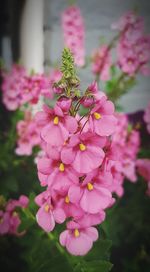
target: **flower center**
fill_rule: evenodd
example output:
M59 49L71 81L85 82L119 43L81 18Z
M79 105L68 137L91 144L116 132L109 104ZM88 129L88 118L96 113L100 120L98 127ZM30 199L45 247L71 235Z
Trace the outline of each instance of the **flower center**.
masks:
M64 164L62 163L60 163L59 167L59 171L64 172L65 168Z
M94 114L95 119L98 120L101 118L101 114L96 112Z
M68 204L69 204L70 201L68 195L65 197L65 203Z
M79 147L81 151L85 151L86 150L86 146L84 144L80 143L79 146Z
M50 209L50 205L46 204L44 208L45 212L47 212L48 213Z
M92 183L88 183L87 185L87 189L90 191L92 191L94 187Z
M58 125L59 121L59 119L57 115L55 118L54 116L53 123L56 125Z
M18 215L16 211L13 212L13 217L16 217Z
M4 220L3 218L0 218L0 224L2 224Z
M79 237L80 234L78 229L75 229L74 231L74 235L75 237Z

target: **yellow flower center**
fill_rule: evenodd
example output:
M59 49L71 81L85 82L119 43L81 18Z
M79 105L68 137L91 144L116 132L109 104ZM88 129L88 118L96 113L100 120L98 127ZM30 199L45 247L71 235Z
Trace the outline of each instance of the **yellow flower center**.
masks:
M59 167L59 171L64 172L65 168L64 164L62 163L60 163Z
M66 196L65 199L65 203L68 204L69 204L70 201L68 196Z
M78 229L75 229L74 231L74 235L75 237L79 237L80 234Z
M94 114L95 119L98 120L101 118L101 114L96 112Z
M58 126L59 120L58 116L56 116L53 121L53 122L56 126L57 124Z
M87 185L87 189L90 191L92 191L94 187L92 183L88 183Z
M13 217L16 217L18 215L17 212L14 211L13 213Z
M86 150L86 146L84 144L80 143L79 146L79 147L81 151L85 151Z
M47 203L44 208L45 212L49 212L50 208L50 207Z

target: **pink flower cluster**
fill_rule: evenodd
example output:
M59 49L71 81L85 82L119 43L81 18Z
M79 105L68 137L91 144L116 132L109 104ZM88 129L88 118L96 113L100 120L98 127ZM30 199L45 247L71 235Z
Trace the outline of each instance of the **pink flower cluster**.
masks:
M27 197L23 195L21 195L18 200L11 199L6 203L0 203L0 235L9 234L18 235L16 236L23 235L24 233L24 231L20 233L18 232L18 228L21 223L20 217L18 211L17 213L16 208L20 207L21 208L27 208L28 204L29 201ZM0 198L0 202L2 202L1 200Z
M150 195L150 159L138 159L136 163L138 173L146 180L148 188L147 187L147 192L146 192L149 197Z
M20 120L17 124L17 135L18 133L17 147L15 150L15 151L17 155L28 155L28 156L32 154L32 151L33 147L42 145L41 144L40 131L41 127L37 125L33 117L32 118L32 114L30 111L26 111L24 115L24 120Z
M111 166L112 168L112 173L114 177L112 185L112 189L118 196L122 196L124 191L123 185L124 181L125 177L126 178L132 182L136 182L137 179L136 174L136 161L140 146L140 136L138 131L134 129L133 128L129 130L129 123L126 115L124 114L119 114L119 112L116 116L118 120L117 127L115 133L113 134L112 141L112 154L114 154L116 159L116 160L115 164L114 161Z
M13 65L12 69L9 73L7 72L3 72L2 74L3 80L2 84L2 88L3 94L2 92L3 97L2 97L4 105L5 105L8 110L12 110L13 111L19 108L22 104L22 93L21 95L22 86L23 86L25 82L26 72L24 68L18 65Z
M143 116L145 123L146 121L147 127L147 129L150 135L150 101L146 109L145 108L144 118Z
M93 73L99 76L102 81L106 81L109 80L110 76L110 69L112 62L110 53L109 49L107 45L103 45L98 48L98 49L93 52L92 61L92 69Z
M80 9L76 6L70 6L63 12L62 17L62 26L64 38L65 47L66 46L70 49L73 54L75 62L76 65L80 67L81 65L82 67L85 63L85 47L84 43L85 37L84 22L81 13Z
M47 98L53 99L53 91L52 86L54 81L59 80L61 77L61 72L57 70L53 70L50 75L51 76L46 76L43 74L34 74L28 75L25 69L22 67L18 65L14 65L11 71L9 72L4 72L2 73L3 77L2 87L3 95L3 102L7 109L12 111L17 109L19 108L26 103L35 104L38 102L41 95Z
M44 155L37 161L38 174L41 186L46 186L46 190L36 197L35 201L40 208L39 209L36 216L38 224L47 232L53 231L56 223L60 224L67 220L67 229L60 234L60 241L61 245L66 247L69 252L74 255L84 255L92 248L93 242L98 239L98 232L94 226L101 223L105 218L105 209L111 206L114 202L112 195L111 186L113 177L109 167L107 167L109 159L113 160L110 154L110 137L115 131L117 119L114 115L114 106L112 102L108 100L104 93L99 94L95 83L89 87L92 96L91 101L94 104L88 117L80 117L78 113L70 115L70 111L72 104L69 98L58 100L53 110L45 105L43 111L36 113L36 122L43 127L41 130L41 137L43 144Z
M149 75L150 73L150 67L148 66L150 59L150 36L145 34L144 31L144 24L143 19L133 12L129 12L123 16L116 25L116 29L120 30L120 36L117 48L118 58L118 63L120 67L123 71L131 76L140 71L141 73L145 75Z

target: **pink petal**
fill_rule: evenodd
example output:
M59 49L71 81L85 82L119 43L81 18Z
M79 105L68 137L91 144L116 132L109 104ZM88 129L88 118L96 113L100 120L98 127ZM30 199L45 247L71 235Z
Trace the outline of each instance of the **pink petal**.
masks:
M95 169L96 168L101 165L102 162L104 157L104 153L102 149L92 146L88 146L87 150L82 152L83 151L78 151L73 163L73 166L76 171L80 173L88 173Z
M64 144L64 143L67 139L69 135L69 133L62 124L56 125L50 124L46 126L42 129L41 136L45 142L46 141L49 144L53 146L59 146Z
M69 198L72 203L78 203L78 201L79 201L81 197L81 193L82 193L80 188L81 187L77 186L74 185L70 187L68 193Z
M60 156L59 148L58 150L57 148L52 146L49 144L47 144L46 148L46 152L49 157L50 158L54 160L59 160Z
M98 190L96 189L92 189L94 190L90 191L87 189L85 189L81 199L80 201L80 205L83 210L90 213L95 214L99 212L103 209L107 208L111 201L111 194L107 189L103 188L102 188Z
M66 230L62 232L59 237L59 241L62 246L65 246L66 245L67 237L69 232L70 231Z
M56 208L53 213L54 215L55 221L60 224L64 222L66 218L66 216L64 212L61 208Z
M41 207L38 211L36 215L37 223L38 221L39 226L47 232L49 232L53 230L55 226L54 216L53 215L51 211L49 212L45 212L44 207L45 206Z
M99 235L97 229L93 227L88 227L90 228L85 229L85 233L90 237L92 241L96 241L98 239Z
M68 164L72 163L74 159L75 155L75 152L73 152L72 148L70 148L64 147L61 152L61 159L63 163Z
M82 256L87 254L90 249L91 249L93 244L91 239L86 234L82 232L81 231L79 237L69 236L67 237L66 246L67 250L73 255L78 256Z
M51 164L51 160L45 157L41 158L39 158L38 161L37 165L38 171L45 175L46 175L50 174L51 170L51 166L52 168Z
M102 114L105 114L108 115L106 114L111 115L114 113L115 107L114 109L114 104L110 101L109 100L105 102L102 108Z
M99 120L94 120L95 130L96 133L101 136L109 136L115 131L116 127L117 120L116 119L114 116L101 116L103 117Z
M67 129L70 133L75 133L78 127L77 121L74 117L70 116L66 116L68 117L65 117L65 125Z

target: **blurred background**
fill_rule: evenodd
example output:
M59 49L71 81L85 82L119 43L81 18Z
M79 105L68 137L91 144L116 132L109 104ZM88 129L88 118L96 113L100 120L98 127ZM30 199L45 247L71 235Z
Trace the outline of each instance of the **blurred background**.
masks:
M99 0L86 0L86 2L82 0L73 1L61 0L10 0L1 1L1 29L0 36L1 56L4 60L8 69L12 62L21 59L22 62L28 69L33 68L38 72L44 70L49 72L49 65L53 63L54 64L60 59L63 46L63 40L61 28L61 21L60 16L62 11L66 8L68 4L75 2L81 9L85 21L86 35L86 55L90 56L93 50L99 45L100 39L104 39L109 42L115 33L111 28L111 24L115 22L123 14L127 11L135 8L139 14L144 17L146 30L149 30L150 22L150 1L130 0L123 1L115 0L107 0L103 1ZM123 97L120 102L126 112L133 112L137 110L142 109L146 106L150 96L150 92L149 88L150 84L150 78L146 77L138 76L138 83L132 92ZM89 67L85 69L80 69L79 73L83 82L83 86L87 87L93 79L93 76Z

